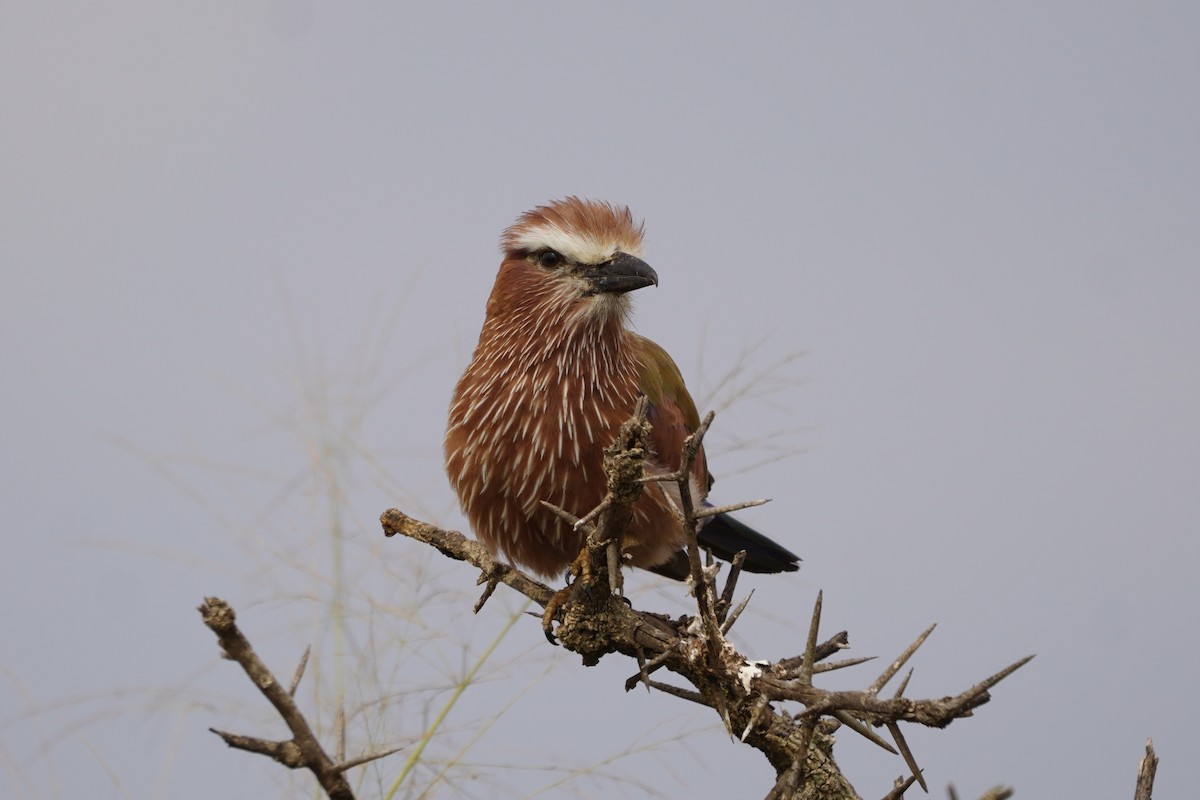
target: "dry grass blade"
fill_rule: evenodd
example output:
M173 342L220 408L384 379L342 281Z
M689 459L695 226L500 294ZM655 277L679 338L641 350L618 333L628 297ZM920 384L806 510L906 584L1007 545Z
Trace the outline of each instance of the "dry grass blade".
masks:
M290 684L288 694L294 697L305 672L311 653L311 645L307 645L294 673L292 680Z
M335 738L337 742L337 748L334 758L336 762L340 763L346 760L346 716L344 708L339 704L335 720Z

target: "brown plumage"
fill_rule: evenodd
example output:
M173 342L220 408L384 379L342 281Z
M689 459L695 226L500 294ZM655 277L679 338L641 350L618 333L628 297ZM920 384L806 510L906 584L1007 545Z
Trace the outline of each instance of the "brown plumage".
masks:
M602 456L641 394L648 397L653 442L646 469L652 473L677 469L683 440L700 422L676 365L661 347L625 328L630 309L628 292L657 282L657 275L641 260L643 232L628 209L572 197L527 211L502 236L503 259L487 307L484 325L471 362L455 387L445 439L446 471L477 537L490 549L545 576L560 575L581 551L584 537L539 504L542 499L581 516L601 502L606 490ZM683 578L682 549L685 537L674 484L648 484L621 544L628 563ZM755 571L795 570L796 555L722 514L702 530L702 541L727 558L740 549L750 550L746 568ZM692 491L695 502L703 502L711 482L702 452L695 465Z

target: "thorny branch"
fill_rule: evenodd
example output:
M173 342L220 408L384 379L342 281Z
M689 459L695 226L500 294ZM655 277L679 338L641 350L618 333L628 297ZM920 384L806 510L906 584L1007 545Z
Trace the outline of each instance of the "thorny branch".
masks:
M501 582L547 608L547 621L558 620L557 639L591 666L608 653L619 652L637 660L638 672L625 683L626 692L639 685L716 709L730 734L761 751L776 770L776 780L765 796L770 799L859 798L832 758L833 732L844 726L893 753L899 752L911 773L888 790L885 800L898 800L914 782L929 790L900 728L902 721L944 728L990 700L989 689L1033 658L1027 656L954 696L933 700L913 700L903 695L913 672L909 669L891 698L879 697L882 688L896 676L934 629L928 628L863 691L828 691L812 685L815 675L864 663L871 658L826 660L850 645L844 630L818 644L823 599L819 592L803 652L771 663L746 659L725 637L751 598L732 604L745 553L736 557L720 593L711 554L703 564L694 534L688 540L690 579L699 614L677 618L635 610L619 599L619 538L645 482L666 480L679 482L689 531L703 514L692 506L686 475L713 416L685 443L681 468L670 475L642 476L641 461L648 429L643 408L639 408L605 456L610 491L600 506L579 518L558 507L552 510L588 533L587 544L575 566L576 582L560 593L493 557L483 546L455 531L441 529L391 509L380 517L386 536L399 534L431 545L450 558L470 563L481 571L478 583L488 585L474 608L478 611ZM292 740L274 741L214 730L229 746L268 756L291 769L308 768L332 800L354 800L344 773L352 768L396 752L400 748L344 759L344 722L340 722L337 761L325 752L293 699L309 658L306 651L287 689L278 682L237 626L233 609L222 599L210 597L199 607L205 623L217 635L225 657L239 664L292 730ZM1149 740L1137 779L1135 800L1150 800L1158 759ZM691 688L651 679L650 675L663 668L683 678ZM1003 800L1013 790L996 786L982 800ZM788 702L800 703L801 711L784 710ZM885 728L895 746L875 732Z
M547 586L496 560L484 547L457 532L440 529L391 508L380 517L386 536L400 534L430 544L451 558L466 561L481 570L480 582L507 584L547 609L545 621L561 620L555 634L563 646L581 655L587 666L616 651L637 660L638 674L626 682L626 691L639 684L714 708L729 733L762 752L777 772L767 798L858 798L838 769L832 757L833 732L842 725L903 758L917 783L926 788L923 776L901 731L900 722L943 728L991 700L989 690L1033 657L1024 658L952 697L916 700L904 696L907 676L893 697L879 697L880 690L902 669L932 630L926 630L863 691L832 691L813 686L813 675L861 663L864 659L820 663L849 645L844 631L820 644L821 598L817 599L804 652L775 662L750 661L725 638L749 598L732 606L740 564L736 561L722 590L717 590L717 566L705 562L694 533L697 520L687 476L714 415L710 414L684 445L679 470L666 475L642 476L641 462L647 428L644 413L635 413L604 458L610 491L600 506L577 516L566 508L552 510L587 533L588 543L572 571L577 580L557 595ZM610 557L644 483L673 480L680 488L690 567L690 579L698 615L673 618L634 609L614 595L620 578L609 574L620 562ZM653 671L666 669L690 684L684 687L649 679ZM786 702L803 706L796 711L785 709ZM904 790L894 788L888 796L901 797ZM892 743L875 732L884 728Z

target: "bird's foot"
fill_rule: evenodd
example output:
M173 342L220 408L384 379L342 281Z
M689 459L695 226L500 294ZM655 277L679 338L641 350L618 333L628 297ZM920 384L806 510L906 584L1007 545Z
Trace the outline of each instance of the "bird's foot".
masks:
M553 631L553 624L563 607L570 598L575 586L581 579L586 580L590 573L588 566L587 551L586 546L568 567L567 578L567 585L552 596L545 606L542 618L542 628L547 639L551 644L558 645L557 639Z
M553 645L557 646L558 642L553 630L553 625L562 608L569 598L574 584L569 584L554 594L546 604L542 618L543 631L548 641Z

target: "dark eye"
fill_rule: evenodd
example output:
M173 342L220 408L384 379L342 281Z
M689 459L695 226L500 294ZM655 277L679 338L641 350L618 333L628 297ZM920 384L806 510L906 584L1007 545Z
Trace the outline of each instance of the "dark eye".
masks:
M551 249L541 251L537 254L536 258L539 265L545 268L555 268L562 265L566 259L561 254L556 251Z

